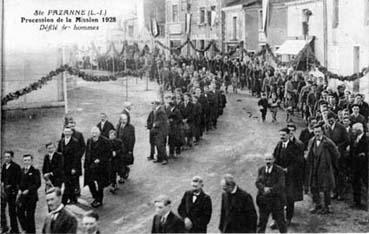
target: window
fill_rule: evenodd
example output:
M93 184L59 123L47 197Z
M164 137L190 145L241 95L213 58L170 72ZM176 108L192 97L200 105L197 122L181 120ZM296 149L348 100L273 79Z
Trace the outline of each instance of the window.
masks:
M233 17L233 31L232 38L233 40L237 40L237 17Z
M207 11L207 13L208 25L211 25L212 19L212 13L211 15L212 12L211 11Z
M187 2L186 0L181 0L181 10L184 11L186 10L187 5L186 1Z
M133 25L129 25L128 28L128 33L129 37L133 37L134 35L133 36L134 32L134 28Z
M339 0L334 0L333 3L333 13L332 18L333 16L332 23L332 28L337 28L339 23Z
M262 10L259 10L258 19L259 30L263 30L263 14Z
M172 5L172 22L178 22L178 5Z
M160 24L159 27L159 35L163 37L164 35L165 37L165 25L164 24Z
M200 24L206 23L205 22L205 8L200 8Z

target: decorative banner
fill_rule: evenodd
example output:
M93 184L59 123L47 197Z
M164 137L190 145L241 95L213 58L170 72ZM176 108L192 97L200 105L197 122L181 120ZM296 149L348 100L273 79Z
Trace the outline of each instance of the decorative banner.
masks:
M91 75L80 70L76 68L72 68L71 66L67 65L63 65L58 68L54 71L49 72L49 74L43 77L37 81L30 84L26 87L10 93L4 96L1 100L1 105L6 105L10 101L15 100L22 96L32 92L41 88L50 81L56 76L64 72L68 72L70 75L74 75L79 77L86 81L102 82L107 81L113 81L117 80L117 76L109 75L111 76L99 76ZM140 76L145 73L145 68L137 70L128 70L118 73L119 77L130 76Z
M159 28L156 18L152 18L151 21L151 34L154 36L152 37L156 37L159 36L160 32L159 33Z
M267 30L269 18L270 9L269 4L269 0L263 0L262 3L262 18L263 30L266 36L267 36Z
M192 14L190 13L186 13L185 16L185 32L188 36L190 34L191 30L191 18Z

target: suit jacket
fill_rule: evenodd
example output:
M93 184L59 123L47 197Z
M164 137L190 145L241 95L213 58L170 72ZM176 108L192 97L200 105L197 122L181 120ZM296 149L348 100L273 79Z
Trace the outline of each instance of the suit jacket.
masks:
M106 186L109 180L108 175L109 174L108 169L108 165L111 153L111 145L108 139L102 136L101 135L95 143L91 138L87 140L87 145L84 165L85 171L85 176L84 180L86 185L92 181L99 181L104 186ZM98 163L94 162L97 158L100 162Z
M52 226L52 217L53 216L49 215L45 218L44 224L42 229L42 233L47 234L51 234L56 233L54 234L63 233L70 233L74 234L77 233L78 222L77 221L76 217L64 208L58 213L58 214Z
M193 189L185 192L178 208L178 213L183 219L187 217L191 220L193 226L190 231L194 233L206 233L208 224L210 220L212 212L212 205L210 196L206 194L202 191L200 193L197 197L195 203L193 203Z
M189 101L187 105L186 106L184 102L183 102L180 108L182 116L183 116L183 119L187 119L187 123L190 124L193 122L194 118L194 104L190 102Z
M162 226L161 223L161 217L157 215L154 216L152 228L152 233L182 233L186 230L184 230L184 225L183 221L172 212L170 212L167 217L166 221Z
M45 154L43 164L42 170L42 174L50 173L54 174L50 177L50 180L54 186L60 187L64 180L64 161L63 157L60 153L56 152L53 155L51 162L50 159L49 154Z
M256 182L256 186L258 190L256 201L257 200L258 207L268 204L274 199L278 199L282 201L285 197L285 174L282 168L274 163L271 173L266 173L266 166L262 166L258 171L258 176ZM270 187L272 192L268 193L264 193L264 189L266 187Z
M352 160L360 154L363 155L366 160L368 160L369 150L369 144L368 137L364 134L360 140L358 141L360 142L356 142L356 138L353 138L351 142L350 150L351 158Z
M101 128L102 123L100 121L97 125L98 128L100 129L101 135L107 138L109 138L109 134L110 130L114 130L115 129L112 123L106 120L106 121L103 126L103 128Z
M79 167L80 159L80 148L78 140L76 138L72 137L66 146L65 142L64 137L59 141L57 152L59 152L63 155L64 159L64 172L65 176L70 176L71 174L71 170L74 169L77 171L77 175L81 175L81 172Z
M219 230L224 233L256 233L257 219L257 215L255 207L253 201L252 196L238 187L235 194L231 194L223 192L222 196L221 211L219 227Z
M300 134L299 139L302 143L303 141L304 146L304 150L307 150L309 141L313 136L314 138L314 133L309 131L309 130L310 129L306 128L302 130Z
M18 191L21 179L22 174L21 167L16 163L12 161L11 161L8 169L6 169L6 164L4 163L2 167L1 176L1 182L4 183L4 192L8 195L16 195Z
M123 156L131 152L133 153L135 142L135 130L134 126L128 123L127 122L126 126L122 126L119 124L118 123L117 130L117 138L121 139L123 143L123 145L122 152Z
M304 165L303 144L299 141L294 142L290 140L287 145L287 149L283 149L282 142L279 142L275 148L273 155L275 159L275 165L278 165L283 168L287 168L287 172L285 175L285 180L286 196L296 201L301 201L303 198L303 187Z
M153 128L152 130L156 133L153 135L159 136L163 138L167 136L168 134L169 126L168 117L165 110L163 106L160 106L158 109L154 110L153 115Z
M337 146L340 153L342 154L350 143L349 136L347 132L345 127L341 124L337 122L336 122L333 129L329 126L326 125L325 128L325 135L331 139L336 145Z
M25 203L32 202L37 202L38 200L38 190L41 185L41 182L40 171L32 166L31 166L27 173L25 171L23 167L22 169L21 178L19 188L22 192L26 190L29 190L28 194L22 196L23 201L27 202Z
M307 162L309 167L308 172L308 176L309 186L316 187L321 190L332 189L335 187L335 183L334 170L338 170L337 164L337 160L340 154L337 147L334 142L324 135L318 147L316 137L312 138L309 142L307 157Z

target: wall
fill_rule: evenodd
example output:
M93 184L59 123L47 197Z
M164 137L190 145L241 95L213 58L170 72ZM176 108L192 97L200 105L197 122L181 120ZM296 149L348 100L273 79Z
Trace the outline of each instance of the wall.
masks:
M287 7L281 4L272 4L270 8L270 20L269 24L267 41L270 45L274 46L276 45L278 46L282 44L286 40L287 36Z
M302 25L303 19L303 15L302 11L306 8L312 11L312 15L309 20L309 36L316 36L315 43L315 55L322 64L324 60L324 50L323 17L323 4L321 0L317 0L315 1L300 1L292 2L288 4L287 17L288 22L287 31L287 36L292 39L298 38L302 39L303 35Z
M32 48L25 50L7 50L5 47L5 76L2 80L3 88L3 96L9 93L25 87L38 80L43 76L47 75L51 71L55 70L62 64L61 57L61 52L56 48L49 47L42 50L32 50ZM61 74L45 85L40 89L23 96L16 100L10 101L5 108L20 108L39 107L37 106L59 103L62 105L63 99L63 84Z
M231 8L223 8L225 13L225 40L226 42L235 41L239 42L244 40L245 38L245 14L242 8L242 5L238 5ZM236 40L234 40L233 35L233 17L237 17L237 31Z
M332 26L333 8L334 10L333 0L328 0L327 8L328 12L328 68L332 71L344 75L351 75L354 71L354 63L353 65L354 57L354 46L360 46L360 64L359 69L369 66L369 25L364 24L366 4L367 0L339 0L339 16L338 27L334 29ZM364 78L360 79L360 92L366 94L367 99L369 95L369 77L368 75ZM346 84L352 88L353 84ZM333 82L332 83L337 84L337 82Z
M253 50L258 51L259 49L259 28L258 21L259 9L261 9L261 7L250 7L245 9L245 44L246 44L245 48L248 50Z

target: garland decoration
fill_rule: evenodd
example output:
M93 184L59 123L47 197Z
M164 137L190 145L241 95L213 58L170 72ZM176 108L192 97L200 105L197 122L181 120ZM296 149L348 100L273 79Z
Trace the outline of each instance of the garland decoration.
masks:
M82 71L78 69L65 64L53 71L51 71L45 76L23 88L7 94L1 100L1 105L6 105L10 101L15 100L22 96L30 93L41 88L50 81L56 76L64 72L68 72L68 74L77 76L88 82L95 82L116 81L117 77L132 76L142 76L145 72L147 68L142 68L138 70L134 70L128 69L127 71L123 71L114 75L105 76L107 75L100 76L92 75Z

